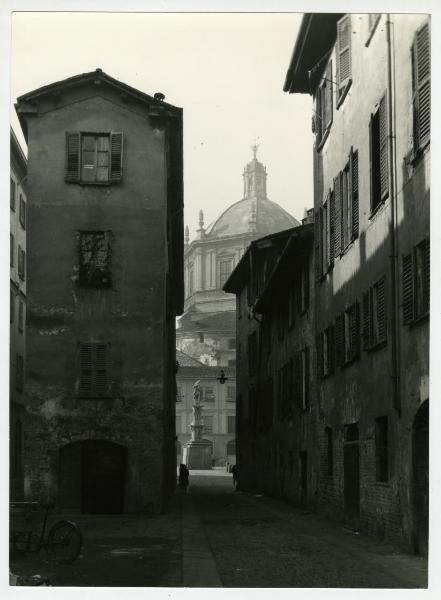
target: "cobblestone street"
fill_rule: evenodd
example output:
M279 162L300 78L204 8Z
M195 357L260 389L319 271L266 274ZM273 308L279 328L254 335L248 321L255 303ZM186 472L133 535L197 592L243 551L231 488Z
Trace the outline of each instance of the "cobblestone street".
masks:
M12 562L13 573L24 574L38 573L49 577L53 586L236 587L350 587L419 588L427 586L427 560L402 554L387 545L345 530L341 525L266 497L237 492L233 489L231 476L223 470L208 472L191 472L189 492L185 495L177 492L166 514L156 517L132 516L110 517L82 516L77 519L84 533L84 547L80 558L71 567L52 567L41 557Z

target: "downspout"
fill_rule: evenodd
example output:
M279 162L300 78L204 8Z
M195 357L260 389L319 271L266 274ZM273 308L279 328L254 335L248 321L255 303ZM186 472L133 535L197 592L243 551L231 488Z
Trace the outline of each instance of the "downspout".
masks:
M399 288L398 275L398 245L397 206L396 183L396 140L395 136L396 130L395 95L393 54L390 15L388 12L386 22L388 77L388 149L389 159L388 163L391 206L390 245L391 289L393 302L391 319L392 329L392 370L393 392L393 407L401 417L401 401L400 392L401 388L400 367L400 340L399 317L399 297L398 292Z

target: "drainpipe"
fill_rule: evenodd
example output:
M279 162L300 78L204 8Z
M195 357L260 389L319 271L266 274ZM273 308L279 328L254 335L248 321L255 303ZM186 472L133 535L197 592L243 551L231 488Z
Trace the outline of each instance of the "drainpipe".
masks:
M391 30L393 25L390 20L390 14L387 14L386 23L387 49L388 77L388 152L389 158L388 162L391 215L390 234L390 256L392 301L393 301L391 322L392 326L392 369L393 391L393 407L401 417L401 400L400 393L401 387L400 380L400 339L399 316L399 305L398 256L398 237L397 214L396 175L396 140L395 136L396 130L395 97L393 53Z

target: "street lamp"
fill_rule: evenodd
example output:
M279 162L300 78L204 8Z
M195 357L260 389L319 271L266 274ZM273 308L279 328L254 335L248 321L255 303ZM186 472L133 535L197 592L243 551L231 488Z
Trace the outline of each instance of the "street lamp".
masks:
M220 373L220 377L217 378L217 379L223 386L228 379L228 377L225 377L225 375L224 370L221 370Z

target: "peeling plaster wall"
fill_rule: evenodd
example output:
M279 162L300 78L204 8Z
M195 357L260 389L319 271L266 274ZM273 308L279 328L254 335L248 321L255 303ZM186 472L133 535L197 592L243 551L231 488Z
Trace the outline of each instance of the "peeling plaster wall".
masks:
M164 130L152 128L146 113L109 90L63 91L58 106L53 98L40 101L37 116L29 118L28 289L28 327L26 400L28 428L25 451L25 482L27 497L58 497L59 450L64 445L77 440L100 439L115 442L128 448L128 468L124 511L160 510L175 478L173 441L174 421L174 370L174 319L166 301L166 177ZM67 131L122 131L124 135L123 179L119 184L108 186L68 184L64 181L65 135ZM78 285L78 235L79 231L110 231L112 286L104 289L83 288ZM79 370L79 342L100 339L110 344L110 399L86 400L77 397Z

